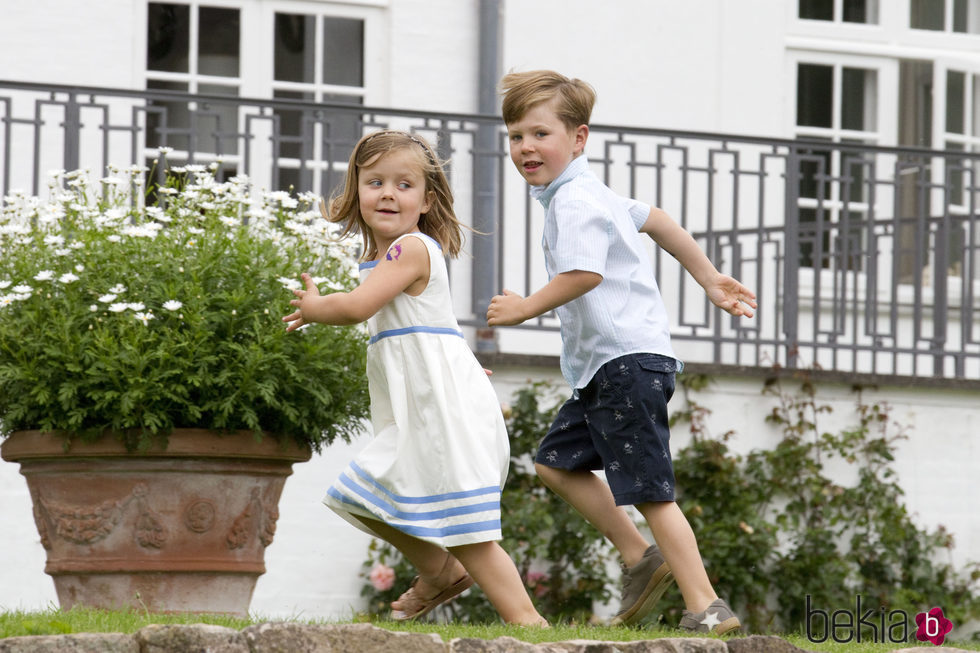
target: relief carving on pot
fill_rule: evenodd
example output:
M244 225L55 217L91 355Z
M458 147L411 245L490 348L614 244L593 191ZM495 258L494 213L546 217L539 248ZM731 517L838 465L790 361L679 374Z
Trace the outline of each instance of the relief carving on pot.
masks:
M263 503L259 495L259 487L252 488L250 499L242 513L235 520L226 538L228 549L235 549L243 548L256 532L264 548L272 543L276 528L276 524L279 514L276 505L268 506Z
M185 526L191 531L197 533L204 533L210 530L214 524L216 512L214 505L211 501L203 499L196 499L185 509L183 517Z
M127 507L135 501L139 511L134 536L141 547L161 548L165 542L167 535L158 515L148 508L146 497L148 490L145 484L137 484L127 496L120 500L109 500L96 505L86 506L71 505L46 499L38 495L35 505L35 519L42 544L47 549L51 549L49 525L53 525L54 535L74 544L89 545L105 539L119 524Z

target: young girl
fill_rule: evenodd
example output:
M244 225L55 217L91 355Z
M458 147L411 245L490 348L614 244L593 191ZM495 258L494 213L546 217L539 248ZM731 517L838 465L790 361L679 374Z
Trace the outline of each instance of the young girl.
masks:
M430 146L410 133L386 130L363 136L351 155L344 190L331 199L328 219L342 224L344 235L360 233L364 244L360 286L352 292L321 296L308 274L302 275L305 286L290 303L298 309L284 318L289 332L311 321L342 326L367 321L370 335L367 363L374 439L359 453L329 490L323 502L359 528L392 544L418 569L418 575L393 606L392 618L406 620L423 616L477 582L506 622L527 625L547 625L534 608L513 562L496 541L501 539L500 498L509 463L509 443L498 400L484 370L470 351L453 314L445 257L459 255L462 228L454 213L450 185Z

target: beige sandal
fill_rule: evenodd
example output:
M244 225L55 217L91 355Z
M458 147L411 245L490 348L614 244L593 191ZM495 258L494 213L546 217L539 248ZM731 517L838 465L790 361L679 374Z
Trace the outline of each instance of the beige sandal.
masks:
M474 584L473 580L467 572L462 577L453 583L447 586L431 598L423 598L416 592L415 588L420 578L419 576L414 577L408 590L401 595L398 600L402 605L401 609L392 609L391 618L397 621L406 621L419 618L427 614L440 605L454 598ZM432 585L436 585L445 573L447 567L454 559L447 551L447 557L442 569L433 582L425 581Z

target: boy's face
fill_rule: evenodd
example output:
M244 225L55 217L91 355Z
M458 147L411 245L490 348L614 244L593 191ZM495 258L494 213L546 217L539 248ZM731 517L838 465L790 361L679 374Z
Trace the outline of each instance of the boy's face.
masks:
M507 124L511 158L520 173L531 186L547 185L560 175L567 165L584 150L588 134L588 125L581 125L575 128L569 128L558 117L553 107L555 100L532 106L519 121Z

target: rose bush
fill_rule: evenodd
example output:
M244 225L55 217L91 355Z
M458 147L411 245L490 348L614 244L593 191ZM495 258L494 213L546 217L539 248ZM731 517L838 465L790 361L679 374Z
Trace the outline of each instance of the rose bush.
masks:
M315 450L339 437L346 439L358 432L368 404L364 367L364 329L315 326L287 335L281 320L301 271L308 271L328 289L350 289L356 282L355 253L335 239L333 226L319 215L316 196L254 191L245 177L218 180L215 166L172 168L155 184L146 168L111 169L106 177L94 180L84 171L54 173L46 199L12 191L0 202L0 436L16 430L38 429L91 440L111 431L131 448L142 448L180 426L220 431L246 429L308 444Z

